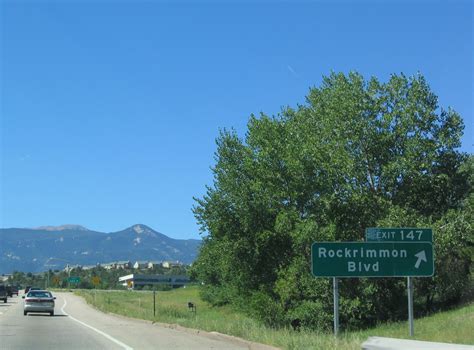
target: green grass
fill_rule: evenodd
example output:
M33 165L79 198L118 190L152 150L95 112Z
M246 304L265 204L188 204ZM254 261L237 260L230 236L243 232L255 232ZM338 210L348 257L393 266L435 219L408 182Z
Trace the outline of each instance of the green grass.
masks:
M274 329L266 327L259 322L227 306L214 308L199 298L199 290L196 286L168 291L156 292L156 317L153 316L153 292L140 291L97 291L83 290L75 292L85 298L87 302L104 311L132 317L166 323L178 324L185 327L219 332L232 335L253 341L272 345L285 349L360 349L363 342L370 336L379 336L399 338L408 338L408 327L407 322L384 324L372 329L362 331L342 333L336 340L332 334L309 331L296 332L289 329ZM465 344L474 344L474 302L464 307L415 320L415 335L414 339ZM197 304L197 314L188 311L187 304L189 300Z

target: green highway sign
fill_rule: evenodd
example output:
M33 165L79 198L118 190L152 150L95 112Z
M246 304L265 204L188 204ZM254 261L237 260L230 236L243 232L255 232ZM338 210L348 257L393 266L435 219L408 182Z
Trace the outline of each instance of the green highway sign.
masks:
M403 242L433 242L433 236L432 229L428 228L367 228L365 234L366 241L380 241Z
M68 279L69 283L80 283L80 277L69 277Z
M312 246L312 272L314 276L319 277L427 277L434 275L434 262L432 242L315 242Z

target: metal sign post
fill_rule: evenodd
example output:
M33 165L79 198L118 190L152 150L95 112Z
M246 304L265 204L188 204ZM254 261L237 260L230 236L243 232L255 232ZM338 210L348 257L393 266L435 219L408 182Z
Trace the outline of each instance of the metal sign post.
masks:
M408 308L409 328L409 333L412 338L414 335L414 325L413 304L413 284L412 279L411 277L407 277L407 284L408 304Z
M339 290L338 286L339 282L337 278L333 277L333 289L334 309L334 334L337 338L339 331Z

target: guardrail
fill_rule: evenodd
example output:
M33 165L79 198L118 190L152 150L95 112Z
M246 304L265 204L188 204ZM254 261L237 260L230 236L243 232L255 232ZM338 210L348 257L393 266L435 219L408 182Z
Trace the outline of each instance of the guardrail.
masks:
M445 343L435 342L419 341L403 339L388 338L382 337L370 337L367 341L362 344L362 349L365 350L423 350L474 350L474 346L466 345Z

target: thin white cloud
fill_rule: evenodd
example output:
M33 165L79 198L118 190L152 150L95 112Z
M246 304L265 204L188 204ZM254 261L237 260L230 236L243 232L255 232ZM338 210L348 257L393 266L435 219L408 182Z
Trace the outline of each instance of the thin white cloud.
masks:
M291 74L292 74L296 77L298 77L298 75L294 69L289 65L287 65L287 68Z

